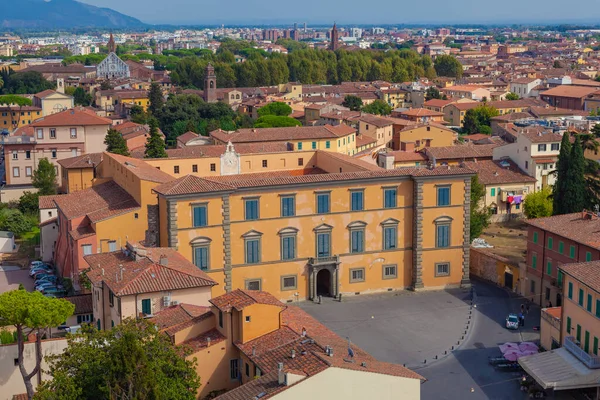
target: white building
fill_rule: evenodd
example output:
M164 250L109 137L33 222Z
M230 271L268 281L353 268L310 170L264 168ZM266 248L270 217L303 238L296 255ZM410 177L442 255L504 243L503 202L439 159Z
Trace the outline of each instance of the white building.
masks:
M359 28L351 28L350 31L350 35L355 38L361 38L363 33L363 30Z
M40 196L39 201L40 231L40 256L43 262L51 262L54 257L54 251L59 232L58 225L58 218L57 207L53 199L58 195L52 195L50 196Z
M510 84L510 92L517 94L521 98L537 97L536 94L537 92L532 90L538 86L542 83L541 79L531 78L522 78L514 80Z
M123 61L114 53L110 53L97 67L97 78L111 79L120 78L126 78L130 77L130 70L128 64Z
M555 133L548 133L540 132L539 129L523 128L522 132L518 135L516 141L493 149L493 160L499 160L509 158L520 168L529 175L536 178L535 190L537 191L549 185L553 185L556 179L555 174L551 174L556 168L556 164L560 150L560 144L562 139L562 135Z

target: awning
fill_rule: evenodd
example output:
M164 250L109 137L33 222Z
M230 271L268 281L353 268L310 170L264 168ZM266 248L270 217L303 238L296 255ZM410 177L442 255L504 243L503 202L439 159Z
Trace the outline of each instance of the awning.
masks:
M600 386L600 369L589 369L565 348L565 347L553 350L519 358L518 362L529 375L536 380L537 383L545 389L564 390L588 388Z

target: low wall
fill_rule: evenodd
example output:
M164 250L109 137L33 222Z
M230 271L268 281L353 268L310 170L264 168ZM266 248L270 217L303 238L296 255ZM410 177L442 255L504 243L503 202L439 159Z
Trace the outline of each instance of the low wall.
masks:
M17 343L0 346L0 400L11 400L14 395L21 394L26 392L25 386L18 365L15 361L18 357ZM42 341L42 354L43 358L50 355L61 354L67 346L67 339L51 339ZM27 372L31 372L35 365L36 354L35 347L35 342L26 342L24 352L24 361ZM34 388L38 386L38 378L34 377L32 381ZM42 362L42 370L46 370L48 366L44 359ZM42 373L42 379L45 380L52 378L49 375Z
M493 253L490 249L480 248L475 248L471 247L470 252L470 274L495 284L502 287L506 287L513 291L518 291L518 285L520 281L520 270L519 266L513 263L508 259L502 256ZM512 283L507 281L508 277L512 279Z

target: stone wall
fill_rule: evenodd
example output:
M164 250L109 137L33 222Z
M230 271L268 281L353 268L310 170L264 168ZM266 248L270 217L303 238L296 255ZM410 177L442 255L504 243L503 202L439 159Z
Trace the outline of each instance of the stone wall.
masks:
M145 246L150 247L155 247L158 245L159 235L159 209L158 205L148 205L147 210L148 220L147 218L148 228L145 233Z

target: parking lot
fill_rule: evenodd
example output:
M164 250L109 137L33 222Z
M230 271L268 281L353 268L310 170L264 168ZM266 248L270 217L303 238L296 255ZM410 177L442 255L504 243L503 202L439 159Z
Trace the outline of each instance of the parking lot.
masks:
M18 289L20 283L22 283L26 290L30 291L34 291L34 280L29 277L29 271L26 269L20 269L19 267L11 266L2 266L0 269L0 293L11 290Z

